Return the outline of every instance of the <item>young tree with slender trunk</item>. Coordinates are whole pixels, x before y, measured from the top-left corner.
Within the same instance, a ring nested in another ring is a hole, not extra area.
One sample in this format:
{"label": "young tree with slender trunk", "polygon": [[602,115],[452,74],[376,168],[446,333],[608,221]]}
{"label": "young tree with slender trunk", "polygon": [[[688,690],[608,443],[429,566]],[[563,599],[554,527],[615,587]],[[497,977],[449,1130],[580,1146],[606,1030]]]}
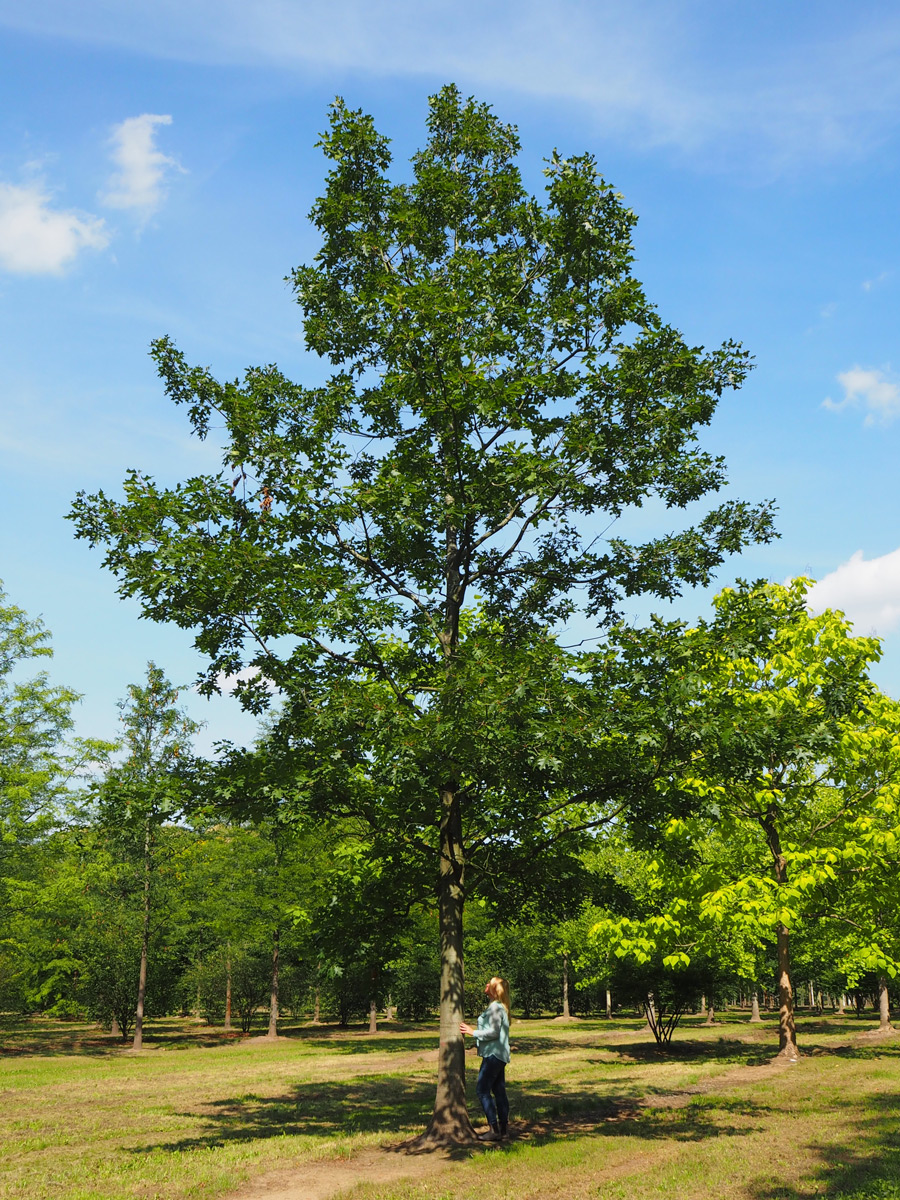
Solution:
{"label": "young tree with slender trunk", "polygon": [[[109,744],[71,737],[73,707],[80,697],[75,691],[51,684],[46,671],[27,672],[32,663],[52,656],[49,630],[9,601],[0,585],[0,978],[24,981],[31,971],[25,964],[30,957],[10,927],[35,906],[35,895],[41,891],[41,865],[44,854],[53,854],[47,839],[63,821],[73,800],[72,785],[89,767],[102,762],[112,748]],[[18,992],[17,986],[6,986],[0,1005],[29,1008],[36,998]]]}
{"label": "young tree with slender trunk", "polygon": [[192,738],[201,726],[177,707],[178,691],[166,678],[164,672],[152,662],[148,664],[146,686],[130,684],[128,698],[120,703],[124,759],[112,768],[95,790],[100,824],[131,849],[141,866],[141,950],[138,974],[133,1049],[142,1049],[153,900],[155,856],[160,827],[183,811],[187,800],[184,785],[177,772],[179,762],[189,758]]}
{"label": "young tree with slender trunk", "polygon": [[762,1019],[760,1014],[758,998],[758,991],[755,986],[751,994],[751,1010],[750,1023],[762,1023]]}
{"label": "young tree with slender trunk", "polygon": [[[824,919],[856,926],[855,959],[858,970],[894,965],[876,914],[896,872],[896,849],[900,823],[900,706],[880,694],[868,677],[868,668],[881,654],[876,639],[854,636],[841,613],[810,614],[805,603],[810,581],[799,579],[787,586],[765,583],[726,589],[715,599],[715,617],[691,630],[659,623],[646,633],[625,632],[622,648],[632,678],[645,680],[644,693],[637,687],[629,700],[649,746],[664,747],[669,763],[657,786],[655,822],[668,891],[703,926],[730,925],[752,940],[775,942],[780,1056],[793,1062],[798,1056],[791,963],[793,935]],[[675,927],[683,919],[669,909]]]}
{"label": "young tree with slender trunk", "polygon": [[631,273],[633,216],[587,155],[549,158],[543,205],[522,185],[516,130],[450,85],[430,99],[427,142],[400,181],[389,178],[390,146],[369,117],[336,101],[321,144],[332,169],[310,215],[323,240],[314,262],[292,273],[308,346],[334,368],[316,388],[294,385],[273,367],[248,370],[243,381],[221,384],[163,339],[152,350],[171,399],[186,404],[197,436],[224,430],[223,472],[163,490],[140,472],[128,476],[124,499],[78,496],[73,513],[79,536],[104,544],[122,594],[139,598],[146,616],[197,630],[196,645],[209,661],[204,687],[215,692],[222,674],[241,676],[235,694],[251,710],[266,707],[274,685],[284,697],[278,728],[287,749],[308,749],[296,786],[367,822],[388,856],[408,850],[413,874],[429,873],[437,892],[442,973],[438,1091],[428,1138],[437,1143],[471,1139],[464,1089],[462,918],[466,896],[518,853],[535,869],[542,847],[592,823],[612,793],[596,783],[597,748],[589,702],[578,688],[581,667],[546,635],[580,607],[602,626],[624,594],[676,595],[684,584],[705,583],[727,554],[773,535],[770,508],[732,500],[714,507],[695,524],[636,544],[606,531],[631,509],[653,498],[671,514],[723,487],[724,463],[697,445],[723,391],[741,384],[749,358],[734,342],[705,353],[662,320]]}

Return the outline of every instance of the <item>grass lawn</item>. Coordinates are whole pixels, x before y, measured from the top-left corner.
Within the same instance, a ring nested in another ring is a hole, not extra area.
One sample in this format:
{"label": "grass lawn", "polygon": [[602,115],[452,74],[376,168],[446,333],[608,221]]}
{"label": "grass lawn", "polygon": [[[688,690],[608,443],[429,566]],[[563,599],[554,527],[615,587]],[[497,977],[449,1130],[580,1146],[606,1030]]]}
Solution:
{"label": "grass lawn", "polygon": [[[797,1066],[769,1066],[777,1035],[772,1023],[751,1027],[744,1017],[707,1028],[688,1018],[668,1053],[659,1053],[638,1020],[577,1022],[513,1021],[514,1059],[508,1076],[517,1139],[401,1183],[366,1168],[349,1193],[357,1200],[413,1200],[601,1196],[614,1200],[729,1197],[763,1200],[819,1195],[900,1200],[900,1038],[859,1038],[874,1023],[853,1018],[801,1020],[802,1060]],[[91,1027],[33,1019],[0,1024],[0,1197],[144,1200],[226,1196],[269,1172],[319,1162],[325,1180],[331,1163],[371,1162],[375,1147],[393,1145],[422,1128],[430,1111],[436,1062],[435,1029],[395,1025],[373,1037],[357,1029],[289,1027],[278,1041],[230,1036],[172,1020],[152,1024],[143,1052],[135,1056]],[[391,1155],[393,1177],[403,1174],[404,1155]],[[473,1114],[475,1059],[470,1074]]]}

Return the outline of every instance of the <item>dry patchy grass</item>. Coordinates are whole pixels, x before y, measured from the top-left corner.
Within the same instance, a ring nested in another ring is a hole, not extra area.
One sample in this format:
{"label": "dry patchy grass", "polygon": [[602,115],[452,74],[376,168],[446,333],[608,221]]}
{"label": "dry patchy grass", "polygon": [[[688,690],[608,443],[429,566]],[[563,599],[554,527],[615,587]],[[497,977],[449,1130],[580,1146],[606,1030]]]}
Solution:
{"label": "dry patchy grass", "polygon": [[668,1053],[658,1051],[638,1021],[514,1022],[510,1088],[516,1132],[513,1142],[401,1181],[404,1156],[393,1154],[384,1170],[376,1170],[377,1148],[395,1146],[426,1122],[433,1093],[436,1034],[431,1028],[394,1027],[371,1038],[357,1029],[292,1028],[278,1042],[221,1035],[175,1021],[156,1024],[146,1050],[136,1056],[88,1027],[36,1020],[0,1027],[0,1197],[168,1200],[191,1196],[225,1196],[267,1175],[289,1181],[278,1195],[303,1197],[311,1192],[289,1190],[290,1170],[319,1163],[318,1196],[328,1193],[328,1179],[360,1200],[464,1200],[484,1197],[607,1197],[611,1200],[730,1197],[746,1200],[792,1200],[820,1194],[900,1200],[900,1038],[858,1040],[869,1021],[810,1019],[801,1028],[805,1056],[797,1066],[771,1066],[774,1028],[749,1026],[744,1019],[710,1028],[688,1020]]}

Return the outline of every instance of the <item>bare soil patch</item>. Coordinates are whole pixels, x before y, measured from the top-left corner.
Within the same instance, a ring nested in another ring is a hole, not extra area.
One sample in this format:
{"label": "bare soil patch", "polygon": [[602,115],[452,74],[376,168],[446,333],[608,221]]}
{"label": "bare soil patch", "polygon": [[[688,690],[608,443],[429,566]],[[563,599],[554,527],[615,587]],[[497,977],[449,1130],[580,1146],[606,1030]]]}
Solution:
{"label": "bare soil patch", "polygon": [[440,1173],[453,1165],[453,1158],[437,1153],[415,1155],[389,1148],[362,1151],[346,1161],[325,1161],[305,1163],[295,1168],[278,1170],[260,1177],[227,1196],[222,1200],[328,1200],[364,1181],[373,1184],[391,1184],[403,1181],[422,1181]]}

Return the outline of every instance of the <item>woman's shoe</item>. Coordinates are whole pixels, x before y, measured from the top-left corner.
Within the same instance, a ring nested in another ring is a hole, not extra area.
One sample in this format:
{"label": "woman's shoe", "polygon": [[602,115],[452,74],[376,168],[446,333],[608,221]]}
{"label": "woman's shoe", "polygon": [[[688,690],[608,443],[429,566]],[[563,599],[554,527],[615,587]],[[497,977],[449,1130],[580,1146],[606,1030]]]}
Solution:
{"label": "woman's shoe", "polygon": [[477,1135],[479,1140],[486,1142],[499,1142],[501,1139],[501,1134],[499,1128],[495,1126],[489,1126],[489,1128]]}

